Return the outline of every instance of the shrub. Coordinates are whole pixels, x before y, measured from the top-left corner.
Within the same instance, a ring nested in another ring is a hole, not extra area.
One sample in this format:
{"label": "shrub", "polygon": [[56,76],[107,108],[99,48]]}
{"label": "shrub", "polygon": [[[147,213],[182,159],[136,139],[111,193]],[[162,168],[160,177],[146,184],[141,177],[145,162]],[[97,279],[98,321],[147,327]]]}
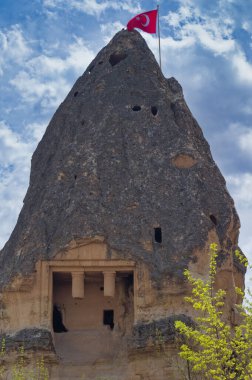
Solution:
{"label": "shrub", "polygon": [[[198,316],[195,320],[196,323],[194,327],[188,326],[184,323],[176,320],[175,327],[184,339],[184,343],[180,345],[180,357],[187,361],[188,365],[188,374],[187,378],[191,380],[194,375],[198,375],[205,380],[228,380],[226,379],[247,380],[252,379],[252,307],[251,303],[247,301],[244,305],[237,305],[241,317],[241,323],[237,326],[233,327],[224,321],[222,308],[224,304],[225,291],[220,289],[214,293],[214,284],[217,265],[216,261],[217,257],[217,244],[211,244],[210,249],[210,260],[208,280],[205,281],[201,279],[193,277],[189,270],[185,270],[185,275],[192,288],[192,296],[184,298],[197,312]],[[238,251],[234,252],[243,265],[247,266],[247,259]],[[242,289],[236,288],[237,293],[244,296]]]}

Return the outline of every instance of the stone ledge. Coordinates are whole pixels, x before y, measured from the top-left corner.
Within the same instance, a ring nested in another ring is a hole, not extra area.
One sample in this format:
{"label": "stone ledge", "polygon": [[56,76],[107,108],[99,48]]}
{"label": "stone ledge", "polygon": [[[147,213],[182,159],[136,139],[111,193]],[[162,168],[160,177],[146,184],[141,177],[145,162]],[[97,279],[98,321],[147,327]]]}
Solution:
{"label": "stone ledge", "polygon": [[10,351],[18,349],[21,345],[25,350],[33,350],[54,351],[54,347],[51,332],[45,329],[33,328],[29,329],[27,328],[18,331],[14,333],[8,333],[0,334],[0,343],[4,339],[5,341],[6,351]]}
{"label": "stone ledge", "polygon": [[136,349],[146,349],[156,347],[160,343],[158,339],[162,339],[162,343],[169,343],[171,344],[175,342],[175,337],[178,336],[175,329],[174,323],[179,320],[189,325],[194,325],[192,318],[183,314],[170,316],[144,324],[136,324],[133,329],[133,337],[129,339],[129,348]]}

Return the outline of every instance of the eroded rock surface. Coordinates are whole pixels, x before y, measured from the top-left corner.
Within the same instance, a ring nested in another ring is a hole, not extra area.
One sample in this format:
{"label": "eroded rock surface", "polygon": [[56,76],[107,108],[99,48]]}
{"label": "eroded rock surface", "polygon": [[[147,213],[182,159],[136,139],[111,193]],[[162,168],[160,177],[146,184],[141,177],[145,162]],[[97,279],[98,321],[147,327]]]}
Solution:
{"label": "eroded rock surface", "polygon": [[5,344],[5,348],[7,352],[12,350],[16,350],[21,347],[25,350],[32,350],[53,351],[54,349],[53,341],[52,336],[50,331],[44,329],[34,328],[29,328],[31,329],[26,328],[18,331],[14,334],[2,333],[0,335],[0,343],[4,340]]}
{"label": "eroded rock surface", "polygon": [[[212,158],[209,147],[196,121],[190,112],[184,100],[181,87],[174,78],[165,79],[152,53],[139,33],[124,30],[115,35],[111,42],[99,53],[76,83],[53,117],[32,158],[30,183],[16,227],[0,254],[0,286],[7,285],[13,276],[31,274],[38,259],[51,259],[73,239],[91,237],[97,235],[103,236],[109,247],[120,252],[122,258],[131,258],[147,263],[154,279],[158,281],[168,274],[182,278],[183,270],[193,256],[194,250],[204,247],[210,230],[215,229],[221,246],[237,244],[239,221],[232,200],[226,189],[225,181]],[[154,227],[162,228],[162,243],[155,242]]]}
{"label": "eroded rock surface", "polygon": [[[8,242],[0,253],[0,328],[10,354],[8,369],[15,360],[14,348],[21,343],[31,354],[30,366],[35,352],[45,354],[51,380],[86,378],[92,380],[105,379],[140,380],[182,380],[181,369],[176,346],[174,322],[180,319],[191,325],[196,314],[184,300],[191,290],[182,274],[187,266],[192,273],[204,279],[208,277],[209,243],[216,242],[219,247],[216,287],[226,290],[224,317],[231,323],[237,323],[234,305],[242,301],[235,291],[235,286],[244,287],[244,268],[224,251],[237,248],[239,221],[232,199],[226,189],[225,182],[211,155],[209,147],[199,126],[186,105],[181,86],[174,78],[166,79],[161,72],[156,60],[139,33],[123,30],[101,51],[78,80],[53,117],[32,158],[30,183],[17,224]],[[165,352],[158,351],[158,336],[165,345]],[[57,320],[53,317],[57,309]]]}

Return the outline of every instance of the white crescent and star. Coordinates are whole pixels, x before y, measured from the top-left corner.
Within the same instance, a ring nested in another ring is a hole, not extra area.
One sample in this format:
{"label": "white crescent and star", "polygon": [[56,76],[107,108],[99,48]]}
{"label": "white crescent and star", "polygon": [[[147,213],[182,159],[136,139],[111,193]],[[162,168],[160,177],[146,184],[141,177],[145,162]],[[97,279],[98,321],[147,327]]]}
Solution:
{"label": "white crescent and star", "polygon": [[142,22],[142,26],[145,27],[147,27],[150,23],[150,19],[148,15],[146,14],[141,15],[144,16],[146,19],[145,23]]}
{"label": "white crescent and star", "polygon": [[[150,23],[150,19],[148,15],[146,14],[142,14],[141,16],[145,17],[145,22],[143,23],[142,21],[141,23],[143,27],[147,27]],[[140,20],[140,17],[139,16],[135,19]]]}

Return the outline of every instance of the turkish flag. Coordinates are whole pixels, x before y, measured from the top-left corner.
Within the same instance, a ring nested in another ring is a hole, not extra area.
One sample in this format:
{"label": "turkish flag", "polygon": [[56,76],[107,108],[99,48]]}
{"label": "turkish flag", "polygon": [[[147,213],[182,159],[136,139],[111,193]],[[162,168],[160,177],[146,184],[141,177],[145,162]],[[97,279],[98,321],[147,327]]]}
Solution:
{"label": "turkish flag", "polygon": [[156,26],[157,14],[158,10],[152,10],[147,12],[139,14],[130,20],[127,25],[127,29],[130,31],[134,29],[134,28],[138,28],[148,33],[156,33]]}

